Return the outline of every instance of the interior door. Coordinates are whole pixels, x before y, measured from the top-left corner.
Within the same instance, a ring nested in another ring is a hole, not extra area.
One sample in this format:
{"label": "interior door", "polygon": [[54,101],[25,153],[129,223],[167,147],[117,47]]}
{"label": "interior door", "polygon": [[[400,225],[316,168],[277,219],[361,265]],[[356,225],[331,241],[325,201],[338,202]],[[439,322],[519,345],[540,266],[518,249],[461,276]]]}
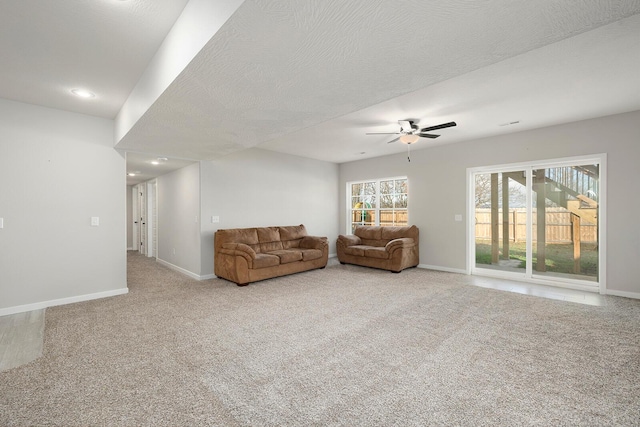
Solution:
{"label": "interior door", "polygon": [[146,194],[146,186],[143,184],[139,184],[137,187],[138,197],[139,233],[139,243],[140,241],[139,252],[142,254],[147,255],[147,217]]}

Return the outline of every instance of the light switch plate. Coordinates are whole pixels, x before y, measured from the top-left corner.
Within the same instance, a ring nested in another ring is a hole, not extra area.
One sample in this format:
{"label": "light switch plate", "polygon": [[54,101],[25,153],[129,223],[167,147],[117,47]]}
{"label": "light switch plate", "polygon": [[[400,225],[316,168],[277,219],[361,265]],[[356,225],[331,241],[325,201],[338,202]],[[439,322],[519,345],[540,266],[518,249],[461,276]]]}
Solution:
{"label": "light switch plate", "polygon": [[99,217],[91,217],[91,226],[99,226]]}
{"label": "light switch plate", "polygon": [[4,226],[4,222],[3,218],[0,218],[0,228],[1,230]]}

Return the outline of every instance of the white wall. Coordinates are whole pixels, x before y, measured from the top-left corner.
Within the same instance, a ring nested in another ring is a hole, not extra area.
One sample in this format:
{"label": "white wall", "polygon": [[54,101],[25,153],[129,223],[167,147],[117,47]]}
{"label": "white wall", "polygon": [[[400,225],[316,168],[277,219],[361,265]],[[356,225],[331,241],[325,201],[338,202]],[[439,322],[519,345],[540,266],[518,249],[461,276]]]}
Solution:
{"label": "white wall", "polygon": [[[330,253],[335,253],[335,241],[338,233],[338,168],[336,164],[303,158],[254,148],[227,156],[217,161],[201,162],[202,184],[202,275],[213,275],[213,234],[217,229],[304,224],[309,234],[329,237]],[[219,216],[220,223],[211,223],[211,216]]]}
{"label": "white wall", "polygon": [[[452,270],[466,270],[466,168],[473,167],[603,153],[608,153],[607,200],[607,287],[610,292],[622,295],[630,293],[640,297],[640,213],[640,198],[637,194],[638,168],[640,161],[640,111],[629,113],[462,143],[438,146],[420,150],[412,150],[411,163],[407,163],[406,154],[402,154],[348,163],[340,165],[340,232],[346,232],[346,182],[368,178],[407,175],[409,179],[410,204],[409,221],[420,228],[420,242],[421,264]],[[454,214],[463,214],[464,222],[454,222]],[[417,143],[427,145],[428,140]]]}
{"label": "white wall", "polygon": [[[125,158],[113,149],[114,121],[0,99],[0,217],[4,218],[4,228],[0,230],[0,315],[31,310],[57,304],[127,292],[126,269]],[[99,217],[100,226],[91,227],[90,217]]]}
{"label": "white wall", "polygon": [[158,261],[165,263],[185,273],[198,276],[201,270],[200,259],[200,171],[198,162],[194,164],[157,178],[158,212]]}

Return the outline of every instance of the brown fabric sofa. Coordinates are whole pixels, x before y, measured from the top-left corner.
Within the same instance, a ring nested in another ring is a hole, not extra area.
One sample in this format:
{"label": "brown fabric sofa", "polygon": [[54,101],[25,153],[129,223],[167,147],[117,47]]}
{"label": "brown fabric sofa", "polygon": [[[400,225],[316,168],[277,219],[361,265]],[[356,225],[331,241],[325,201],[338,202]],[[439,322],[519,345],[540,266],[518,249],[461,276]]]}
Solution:
{"label": "brown fabric sofa", "polygon": [[419,229],[415,226],[355,226],[354,235],[339,235],[337,242],[337,253],[339,261],[343,264],[347,263],[399,272],[406,268],[418,266],[419,262]]}
{"label": "brown fabric sofa", "polygon": [[221,229],[214,233],[214,272],[216,276],[232,281],[239,285],[245,285],[252,282],[309,270],[326,267],[328,259],[328,242],[326,237],[309,236],[304,225],[293,226],[227,229]]}

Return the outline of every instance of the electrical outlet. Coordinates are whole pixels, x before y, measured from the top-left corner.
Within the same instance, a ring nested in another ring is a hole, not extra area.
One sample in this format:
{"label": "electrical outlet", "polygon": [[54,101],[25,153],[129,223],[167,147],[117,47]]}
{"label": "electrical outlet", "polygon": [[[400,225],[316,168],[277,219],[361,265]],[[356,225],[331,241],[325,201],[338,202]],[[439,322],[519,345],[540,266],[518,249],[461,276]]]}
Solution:
{"label": "electrical outlet", "polygon": [[97,227],[98,225],[99,227],[99,217],[91,217],[91,226]]}
{"label": "electrical outlet", "polygon": [[219,223],[220,221],[220,217],[218,216],[212,216],[211,219],[211,223]]}
{"label": "electrical outlet", "polygon": [[462,216],[461,214],[457,214],[454,216],[454,220],[457,222],[461,222],[462,220]]}

